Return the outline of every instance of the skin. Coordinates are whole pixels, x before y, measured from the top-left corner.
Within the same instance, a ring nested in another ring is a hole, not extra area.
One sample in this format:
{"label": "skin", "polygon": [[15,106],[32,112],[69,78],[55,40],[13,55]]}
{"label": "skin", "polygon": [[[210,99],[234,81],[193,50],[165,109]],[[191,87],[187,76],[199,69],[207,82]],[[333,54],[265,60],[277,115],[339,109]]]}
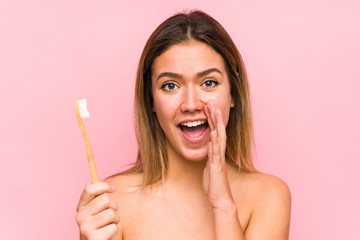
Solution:
{"label": "skin", "polygon": [[[143,190],[139,187],[142,182],[142,174],[123,175],[112,178],[107,181],[88,185],[83,192],[78,205],[77,221],[80,229],[80,239],[191,239],[215,239],[280,240],[288,238],[290,215],[290,192],[285,183],[278,178],[260,173],[251,174],[240,172],[232,166],[226,163],[225,155],[226,143],[226,129],[230,108],[234,106],[230,93],[230,86],[222,57],[205,44],[197,42],[186,42],[172,46],[155,60],[153,65],[152,88],[154,99],[154,111],[165,134],[169,161],[169,167],[165,182],[156,184]],[[179,133],[178,124],[189,119],[207,119],[209,127],[205,137],[195,143],[190,142]],[[210,69],[216,69],[216,71],[206,71]]]}

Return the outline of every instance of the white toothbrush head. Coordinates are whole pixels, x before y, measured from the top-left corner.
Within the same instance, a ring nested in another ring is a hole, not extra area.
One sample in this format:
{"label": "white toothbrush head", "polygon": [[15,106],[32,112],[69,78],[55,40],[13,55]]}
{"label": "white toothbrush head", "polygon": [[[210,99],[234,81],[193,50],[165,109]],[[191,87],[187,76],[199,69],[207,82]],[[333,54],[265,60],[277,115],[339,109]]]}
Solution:
{"label": "white toothbrush head", "polygon": [[79,112],[82,119],[90,118],[89,117],[90,115],[87,108],[87,100],[85,99],[80,99],[82,100],[78,100]]}

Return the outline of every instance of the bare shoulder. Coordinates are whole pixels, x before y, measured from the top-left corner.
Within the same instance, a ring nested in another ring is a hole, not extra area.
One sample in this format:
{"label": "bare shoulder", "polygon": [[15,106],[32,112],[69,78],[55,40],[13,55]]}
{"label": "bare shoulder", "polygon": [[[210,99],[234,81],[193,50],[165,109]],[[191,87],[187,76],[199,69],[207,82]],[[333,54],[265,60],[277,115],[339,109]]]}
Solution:
{"label": "bare shoulder", "polygon": [[283,200],[288,199],[290,202],[290,191],[288,185],[284,181],[277,177],[267,174],[259,172],[253,173],[248,173],[240,172],[233,167],[229,166],[228,169],[229,179],[232,186],[232,190],[237,191],[246,192],[246,193],[255,197],[256,195],[259,201],[269,201],[269,196],[271,199],[276,198],[283,198]]}
{"label": "bare shoulder", "polygon": [[126,209],[130,209],[132,204],[133,204],[137,201],[133,201],[138,198],[141,192],[142,180],[142,174],[126,174],[122,175],[117,175],[109,178],[105,181],[115,187],[115,192],[111,194],[111,197],[117,202],[120,207],[119,211],[120,210],[125,211]]}
{"label": "bare shoulder", "polygon": [[284,222],[288,222],[290,218],[291,200],[291,195],[290,190],[287,184],[281,179],[277,177],[270,175],[262,173],[255,173],[248,177],[254,180],[252,180],[255,187],[256,195],[256,204],[254,207],[253,216],[256,217],[258,213],[261,216],[265,216],[265,214],[271,215],[279,217],[283,217]]}
{"label": "bare shoulder", "polygon": [[288,186],[284,181],[277,177],[262,173],[244,173],[230,169],[229,174],[229,178],[233,195],[237,204],[241,222],[241,214],[246,214],[246,221],[244,221],[245,239],[281,239],[285,240],[288,239],[291,207],[291,194]]}
{"label": "bare shoulder", "polygon": [[260,173],[254,173],[252,174],[247,174],[246,176],[249,180],[250,184],[257,193],[261,196],[263,196],[258,200],[261,202],[265,201],[269,201],[277,199],[288,200],[290,201],[290,191],[288,185],[281,179],[277,177],[268,174]]}
{"label": "bare shoulder", "polygon": [[277,177],[259,172],[253,173],[248,173],[240,172],[236,169],[229,167],[229,179],[232,186],[232,190],[236,193],[242,194],[246,193],[254,198],[256,198],[256,202],[261,203],[278,199],[278,200],[282,199],[284,201],[290,201],[291,199],[290,191],[288,185],[284,181]]}
{"label": "bare shoulder", "polygon": [[291,196],[290,191],[286,183],[279,178],[269,175],[259,173],[252,176],[258,185],[257,199],[246,234],[246,239],[280,239],[287,240],[289,235],[289,231],[291,207]]}
{"label": "bare shoulder", "polygon": [[114,186],[117,190],[122,191],[134,189],[138,188],[142,183],[142,174],[119,174],[121,175],[117,175],[110,177],[107,179],[105,181]]}

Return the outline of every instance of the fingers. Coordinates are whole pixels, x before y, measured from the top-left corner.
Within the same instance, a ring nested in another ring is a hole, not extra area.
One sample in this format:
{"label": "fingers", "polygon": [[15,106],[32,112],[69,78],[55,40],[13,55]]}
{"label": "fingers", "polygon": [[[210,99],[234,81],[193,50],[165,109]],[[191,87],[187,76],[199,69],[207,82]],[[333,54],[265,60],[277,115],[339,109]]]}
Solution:
{"label": "fingers", "polygon": [[211,154],[210,161],[213,164],[217,164],[215,163],[221,162],[221,153],[220,149],[219,140],[217,134],[218,133],[214,130],[215,131],[211,131],[210,135],[211,141],[211,147],[209,153]]}
{"label": "fingers", "polygon": [[98,182],[93,184],[86,186],[81,196],[77,209],[77,213],[76,220],[79,226],[80,230],[81,236],[86,237],[83,239],[111,239],[115,239],[117,230],[118,229],[117,224],[121,221],[118,212],[118,207],[115,201],[111,199],[109,194],[115,191],[114,187],[109,184],[105,182]]}
{"label": "fingers", "polygon": [[81,232],[85,235],[98,230],[111,224],[117,224],[120,222],[120,218],[116,211],[112,209],[107,209],[93,216],[87,216],[87,218],[82,218],[78,215],[78,223],[80,227]]}
{"label": "fingers", "polygon": [[96,239],[115,239],[113,240],[118,239],[116,237],[118,230],[118,228],[116,224],[114,223],[112,224],[110,224],[100,229],[96,232],[97,236],[93,238]]}
{"label": "fingers", "polygon": [[208,161],[204,170],[203,185],[206,192],[209,200],[214,209],[217,209],[223,206],[224,199],[232,199],[231,191],[227,175],[225,160],[226,144],[226,126],[225,126],[221,109],[217,109],[212,101],[209,101],[205,107],[204,110],[210,129],[210,141],[208,147]]}
{"label": "fingers", "polygon": [[77,211],[79,211],[81,207],[83,207],[85,206],[95,198],[100,195],[104,193],[111,193],[115,191],[115,188],[109,184],[105,182],[96,182],[85,187],[85,188],[81,195],[79,202],[77,206]]}
{"label": "fingers", "polygon": [[97,214],[102,211],[106,209],[111,209],[115,211],[115,213],[118,209],[118,207],[115,201],[112,200],[108,194],[102,194],[93,199],[93,201],[92,201],[86,205],[87,209],[88,209],[87,212],[89,215],[93,215]]}
{"label": "fingers", "polygon": [[209,142],[208,147],[208,159],[205,167],[203,173],[203,187],[206,193],[208,193],[209,185],[209,177],[210,165],[209,167],[211,160],[212,162],[211,157],[212,155],[211,150],[212,152],[211,142]]}
{"label": "fingers", "polygon": [[212,119],[208,105],[205,106],[205,111],[204,111],[207,118],[208,123],[211,131],[214,130],[215,130],[215,124]]}
{"label": "fingers", "polygon": [[223,162],[225,161],[226,141],[226,129],[224,124],[223,119],[222,113],[220,109],[216,109],[213,102],[209,101],[204,110],[205,114],[207,117],[208,123],[211,131],[210,132],[210,139],[213,143],[212,147],[213,149],[213,154],[218,157],[212,159],[214,160],[218,159]]}
{"label": "fingers", "polygon": [[93,217],[92,221],[96,222],[99,228],[106,226],[112,223],[118,224],[120,222],[120,218],[118,214],[112,209],[107,209],[99,213]]}
{"label": "fingers", "polygon": [[88,231],[87,229],[80,229],[80,233],[81,233],[80,239],[101,239],[114,240],[118,239],[118,228],[117,224],[113,223],[110,224],[105,226],[97,230]]}
{"label": "fingers", "polygon": [[223,156],[225,156],[226,144],[226,129],[223,120],[222,112],[218,109],[217,109],[215,113],[216,123],[218,136],[219,138],[221,154]]}

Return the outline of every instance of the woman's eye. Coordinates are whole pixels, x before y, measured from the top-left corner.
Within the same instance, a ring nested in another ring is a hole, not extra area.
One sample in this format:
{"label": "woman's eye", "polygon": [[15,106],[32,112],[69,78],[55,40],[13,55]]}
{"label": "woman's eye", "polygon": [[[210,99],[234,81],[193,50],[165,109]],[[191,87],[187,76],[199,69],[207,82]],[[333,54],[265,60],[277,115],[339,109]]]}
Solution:
{"label": "woman's eye", "polygon": [[166,91],[171,91],[176,89],[177,88],[179,87],[174,83],[166,83],[162,85],[162,89]]}
{"label": "woman's eye", "polygon": [[218,83],[218,82],[214,80],[206,80],[202,85],[208,88],[213,87],[219,84]]}

